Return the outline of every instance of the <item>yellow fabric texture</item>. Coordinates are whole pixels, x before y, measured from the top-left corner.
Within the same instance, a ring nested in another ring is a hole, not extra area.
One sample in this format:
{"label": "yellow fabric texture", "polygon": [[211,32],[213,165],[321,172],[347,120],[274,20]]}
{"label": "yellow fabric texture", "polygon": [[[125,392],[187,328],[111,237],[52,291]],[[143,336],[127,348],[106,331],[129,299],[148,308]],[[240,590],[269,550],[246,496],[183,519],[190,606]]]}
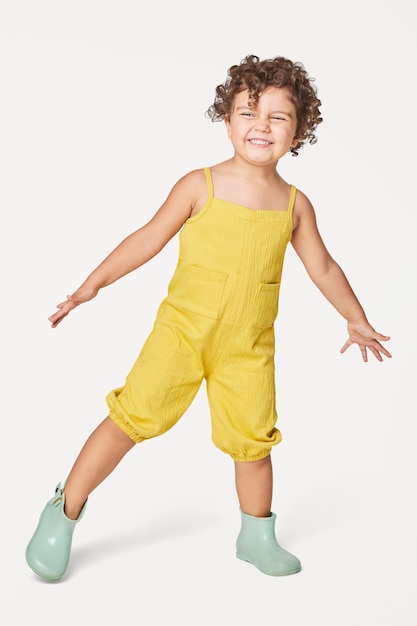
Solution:
{"label": "yellow fabric texture", "polygon": [[292,185],[289,205],[286,211],[256,210],[216,198],[209,168],[204,168],[208,190],[208,200],[200,212],[186,221],[180,233],[178,263],[168,287],[168,294],[159,307],[154,326],[123,386],[110,392],[106,398],[113,421],[136,442],[157,436],[172,428],[189,407],[205,378],[210,409],[213,444],[237,461],[252,461],[264,458],[282,438],[277,427],[274,354],[275,348],[274,324],[278,311],[279,291],[285,251],[292,234],[292,214],[296,191]]}

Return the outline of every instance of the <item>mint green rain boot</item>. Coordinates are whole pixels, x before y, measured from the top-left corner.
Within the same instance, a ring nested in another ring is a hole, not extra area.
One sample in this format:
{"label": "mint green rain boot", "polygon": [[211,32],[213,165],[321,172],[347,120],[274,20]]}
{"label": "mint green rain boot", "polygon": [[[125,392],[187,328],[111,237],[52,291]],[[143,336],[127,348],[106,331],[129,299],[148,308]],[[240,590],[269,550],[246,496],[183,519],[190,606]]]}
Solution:
{"label": "mint green rain boot", "polygon": [[236,542],[236,556],[240,559],[251,563],[264,574],[275,576],[283,576],[298,573],[301,569],[301,565],[299,559],[283,549],[278,543],[275,536],[275,525],[276,515],[272,512],[270,517],[262,518],[246,514],[241,511],[242,524],[241,529]]}
{"label": "mint green rain boot", "polygon": [[76,524],[82,519],[86,506],[87,500],[82,509],[77,520],[72,520],[67,517],[64,512],[65,495],[60,482],[56,488],[54,496],[46,505],[40,517],[38,525],[26,549],[25,557],[29,566],[36,574],[49,581],[58,581],[64,574],[68,565],[74,529]]}

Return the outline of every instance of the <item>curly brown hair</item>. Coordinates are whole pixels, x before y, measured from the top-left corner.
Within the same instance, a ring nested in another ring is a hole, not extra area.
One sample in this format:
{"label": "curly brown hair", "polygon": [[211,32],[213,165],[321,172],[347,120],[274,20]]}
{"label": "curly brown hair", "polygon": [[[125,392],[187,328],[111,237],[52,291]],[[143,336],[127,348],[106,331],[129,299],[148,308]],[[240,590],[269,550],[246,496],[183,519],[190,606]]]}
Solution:
{"label": "curly brown hair", "polygon": [[256,105],[261,93],[269,87],[278,87],[286,89],[296,109],[297,119],[297,130],[296,135],[300,140],[295,147],[291,148],[292,155],[297,156],[300,148],[306,143],[314,144],[318,141],[315,132],[317,125],[323,121],[320,110],[321,102],[317,96],[317,90],[312,83],[315,79],[309,76],[302,63],[294,62],[281,56],[269,59],[261,60],[257,55],[247,55],[239,65],[234,65],[229,68],[227,79],[215,88],[216,96],[214,102],[205,113],[213,122],[228,119],[233,109],[233,104],[235,96],[242,91],[248,90],[250,100]]}

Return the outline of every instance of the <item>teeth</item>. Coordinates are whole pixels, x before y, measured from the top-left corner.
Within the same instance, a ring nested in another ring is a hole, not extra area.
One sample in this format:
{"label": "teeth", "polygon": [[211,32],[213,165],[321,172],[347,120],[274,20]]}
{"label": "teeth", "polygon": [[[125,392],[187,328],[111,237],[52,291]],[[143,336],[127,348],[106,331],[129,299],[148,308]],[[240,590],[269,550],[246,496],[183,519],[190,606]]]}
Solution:
{"label": "teeth", "polygon": [[250,143],[257,145],[269,145],[270,143],[269,141],[256,139],[252,139],[251,138]]}

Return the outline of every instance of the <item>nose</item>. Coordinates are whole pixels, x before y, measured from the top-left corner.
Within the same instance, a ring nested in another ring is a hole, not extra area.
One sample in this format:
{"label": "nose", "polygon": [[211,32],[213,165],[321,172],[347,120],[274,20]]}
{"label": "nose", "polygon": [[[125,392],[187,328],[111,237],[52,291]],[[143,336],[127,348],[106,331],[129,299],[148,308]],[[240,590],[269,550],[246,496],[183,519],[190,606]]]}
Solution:
{"label": "nose", "polygon": [[257,130],[261,132],[269,132],[270,128],[269,119],[268,117],[260,116],[257,118],[256,129]]}

